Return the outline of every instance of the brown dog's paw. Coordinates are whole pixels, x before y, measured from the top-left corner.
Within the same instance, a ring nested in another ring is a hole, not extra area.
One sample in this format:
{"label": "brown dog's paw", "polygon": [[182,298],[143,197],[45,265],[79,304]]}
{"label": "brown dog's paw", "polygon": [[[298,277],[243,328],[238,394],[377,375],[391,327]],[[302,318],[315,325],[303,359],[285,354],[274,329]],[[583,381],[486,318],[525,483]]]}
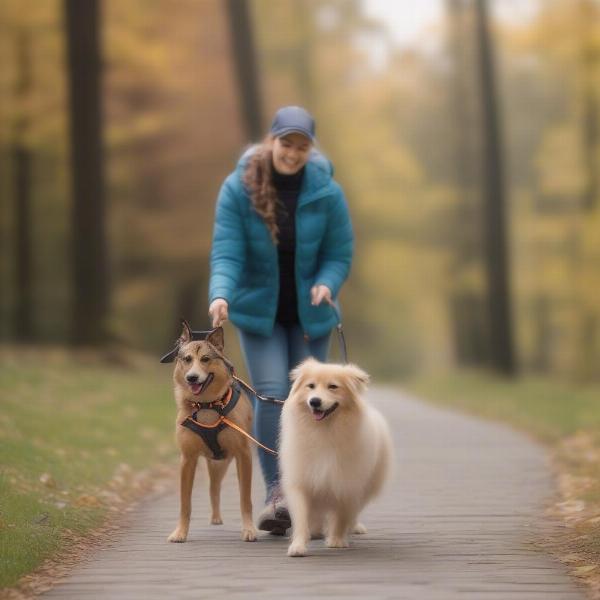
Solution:
{"label": "brown dog's paw", "polygon": [[168,538],[169,543],[170,542],[177,543],[181,543],[186,542],[187,538],[187,532],[183,532],[178,528],[172,532]]}
{"label": "brown dog's paw", "polygon": [[223,523],[223,521],[221,517],[219,516],[213,516],[212,518],[211,516],[210,524],[213,525],[222,525]]}
{"label": "brown dog's paw", "polygon": [[252,542],[256,541],[257,537],[257,530],[253,527],[251,528],[246,528],[242,529],[241,537],[242,541],[248,542]]}

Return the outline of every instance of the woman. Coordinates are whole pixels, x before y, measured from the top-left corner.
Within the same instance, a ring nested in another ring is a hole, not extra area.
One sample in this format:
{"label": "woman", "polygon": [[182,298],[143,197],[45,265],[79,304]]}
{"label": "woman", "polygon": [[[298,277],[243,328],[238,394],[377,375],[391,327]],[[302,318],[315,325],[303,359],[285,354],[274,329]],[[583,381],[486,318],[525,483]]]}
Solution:
{"label": "woman", "polygon": [[[237,329],[243,354],[253,386],[259,394],[285,399],[290,391],[289,371],[308,356],[326,361],[330,332],[337,322],[335,312],[328,303],[334,300],[348,275],[352,258],[353,234],[346,202],[339,184],[333,180],[331,163],[314,149],[315,123],[311,115],[301,107],[289,106],[277,110],[270,132],[260,145],[251,148],[242,156],[235,171],[226,178],[218,197],[211,255],[211,272],[209,290],[209,314],[214,328],[229,318]],[[282,536],[290,525],[289,513],[278,487],[279,479],[277,459],[259,448],[259,459],[267,490],[267,504],[258,519],[258,528]],[[276,448],[281,408],[278,404],[255,401],[255,437],[269,448]]]}

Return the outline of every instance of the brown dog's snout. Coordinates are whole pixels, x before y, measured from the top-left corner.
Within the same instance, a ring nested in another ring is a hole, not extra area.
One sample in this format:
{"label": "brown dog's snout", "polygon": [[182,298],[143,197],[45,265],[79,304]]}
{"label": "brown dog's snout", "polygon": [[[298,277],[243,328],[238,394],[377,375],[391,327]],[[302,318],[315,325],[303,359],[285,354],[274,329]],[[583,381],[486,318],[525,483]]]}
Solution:
{"label": "brown dog's snout", "polygon": [[189,383],[194,383],[198,382],[199,377],[197,376],[199,375],[191,373],[186,375],[186,381]]}
{"label": "brown dog's snout", "polygon": [[321,406],[322,402],[321,398],[316,397],[312,397],[309,401],[309,405],[313,408],[318,408]]}

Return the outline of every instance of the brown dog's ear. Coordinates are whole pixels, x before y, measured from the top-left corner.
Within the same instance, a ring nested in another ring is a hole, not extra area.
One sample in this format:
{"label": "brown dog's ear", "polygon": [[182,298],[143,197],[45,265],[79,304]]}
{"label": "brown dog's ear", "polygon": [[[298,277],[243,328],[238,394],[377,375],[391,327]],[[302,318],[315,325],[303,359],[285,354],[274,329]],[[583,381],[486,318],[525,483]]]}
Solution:
{"label": "brown dog's ear", "polygon": [[190,327],[188,323],[185,319],[182,319],[182,331],[179,338],[179,342],[181,345],[189,342],[192,338],[192,332]]}
{"label": "brown dog's ear", "polygon": [[349,364],[345,366],[345,368],[348,375],[351,386],[355,392],[355,393],[360,394],[365,392],[367,388],[370,378],[368,374],[357,366],[353,364]]}
{"label": "brown dog's ear", "polygon": [[222,353],[224,349],[224,331],[222,327],[218,327],[213,329],[210,334],[206,337],[206,341],[207,341],[214,346]]}

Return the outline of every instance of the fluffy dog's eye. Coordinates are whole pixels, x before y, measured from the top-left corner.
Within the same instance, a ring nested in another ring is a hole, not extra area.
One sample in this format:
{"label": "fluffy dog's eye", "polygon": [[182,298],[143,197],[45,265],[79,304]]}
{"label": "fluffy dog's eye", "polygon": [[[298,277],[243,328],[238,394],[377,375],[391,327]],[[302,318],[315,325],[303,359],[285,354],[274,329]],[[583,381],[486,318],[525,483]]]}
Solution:
{"label": "fluffy dog's eye", "polygon": [[307,384],[307,386],[309,389],[313,389],[315,388],[315,384],[314,383],[311,383]]}
{"label": "fluffy dog's eye", "polygon": [[205,356],[202,356],[200,360],[201,360],[202,363],[206,363],[210,361],[210,357],[207,355],[203,355]]}
{"label": "fluffy dog's eye", "polygon": [[333,390],[335,390],[339,388],[339,386],[333,383],[328,385],[328,389]]}
{"label": "fluffy dog's eye", "polygon": [[188,355],[186,355],[183,359],[185,363],[189,364],[193,361],[192,356]]}

